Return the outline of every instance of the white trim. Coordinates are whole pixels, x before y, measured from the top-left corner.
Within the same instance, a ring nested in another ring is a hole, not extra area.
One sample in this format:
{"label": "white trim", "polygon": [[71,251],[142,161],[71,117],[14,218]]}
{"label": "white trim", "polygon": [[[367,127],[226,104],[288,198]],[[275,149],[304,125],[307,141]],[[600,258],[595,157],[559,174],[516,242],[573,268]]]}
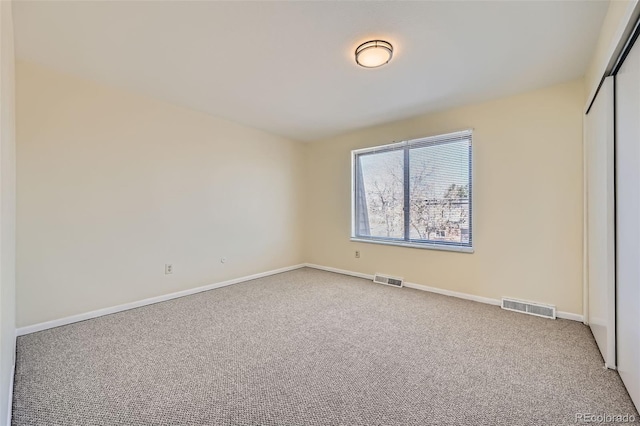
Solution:
{"label": "white trim", "polygon": [[582,322],[584,321],[584,317],[582,315],[578,314],[560,311],[557,311],[556,314],[557,318],[558,318]]}
{"label": "white trim", "polygon": [[[7,415],[7,421],[6,425],[9,426],[12,424],[12,414],[13,392],[14,388],[15,370],[15,354],[14,355],[13,360],[9,384]],[[14,345],[14,353],[15,353],[15,347]]]}
{"label": "white trim", "polygon": [[407,282],[405,282],[405,287],[411,288],[452,297],[479,302],[481,303],[493,305],[500,305],[500,301],[496,299],[490,298],[458,292],[424,285]]}
{"label": "white trim", "polygon": [[[501,306],[501,300],[459,292],[413,283],[404,281],[404,287],[410,288],[448,296],[497,306]],[[305,263],[304,266],[316,269],[352,276],[365,279],[373,280],[373,275],[346,270],[309,263]],[[582,315],[572,313],[557,311],[556,314],[557,318],[572,320],[580,322],[584,320]]]}
{"label": "white trim", "polygon": [[101,309],[32,325],[18,328],[15,335],[20,336],[52,328],[111,314],[169,300],[206,291],[231,285],[264,277],[290,271],[304,267],[306,264],[299,264],[242,277],[203,286],[172,293],[158,296]]}
{"label": "white trim", "polygon": [[312,268],[340,274],[352,276],[365,279],[373,280],[374,276],[375,275],[362,273],[346,270],[330,267],[315,264],[305,263],[304,266]]}
{"label": "white trim", "polygon": [[457,252],[468,253],[474,253],[474,248],[472,247],[443,244],[425,243],[416,243],[401,241],[374,239],[351,237],[349,241],[355,242],[359,242],[404,247],[422,249],[437,250]]}
{"label": "white trim", "polygon": [[589,310],[589,273],[588,264],[589,260],[588,251],[589,246],[588,229],[588,222],[589,218],[588,207],[589,198],[588,193],[589,184],[588,177],[588,152],[586,115],[583,115],[583,136],[582,141],[583,161],[582,165],[583,173],[583,226],[582,257],[583,266],[582,270],[583,276],[583,307],[582,311],[583,315],[583,323],[588,326]]}

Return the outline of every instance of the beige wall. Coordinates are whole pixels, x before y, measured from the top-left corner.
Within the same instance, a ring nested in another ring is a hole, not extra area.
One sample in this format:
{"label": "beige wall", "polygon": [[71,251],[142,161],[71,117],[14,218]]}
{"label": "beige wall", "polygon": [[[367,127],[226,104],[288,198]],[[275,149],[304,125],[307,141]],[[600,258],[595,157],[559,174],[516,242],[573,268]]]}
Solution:
{"label": "beige wall", "polygon": [[[300,263],[301,255],[300,208],[303,145],[197,112],[57,73],[36,65],[18,62],[17,70],[18,203],[17,326],[24,326]],[[174,264],[174,275],[164,275],[164,263]],[[219,261],[223,256],[228,259],[224,265]]]}
{"label": "beige wall", "polygon": [[[415,283],[492,298],[508,296],[555,304],[561,311],[582,314],[582,109],[585,97],[583,80],[503,99],[364,130],[306,145],[300,144],[190,110],[57,73],[39,66],[20,62],[17,69],[18,151],[18,266],[17,322],[19,327],[282,267],[307,262],[366,273],[382,272],[398,274]],[[350,150],[462,129],[474,127],[474,255],[350,242]],[[164,275],[164,263],[173,263],[175,274]],[[361,250],[362,259],[354,259],[354,250]]]}
{"label": "beige wall", "polygon": [[[507,296],[557,305],[560,311],[582,314],[582,110],[585,98],[584,81],[580,80],[512,97],[364,130],[310,144],[307,148],[308,197],[305,210],[306,230],[305,259],[311,263],[370,274],[377,272],[396,274],[411,282],[491,298]],[[474,127],[474,254],[459,253],[350,242],[351,177],[350,150]],[[361,259],[354,258],[354,250],[361,251]]]}
{"label": "beige wall", "polygon": [[10,385],[15,353],[15,303],[16,221],[15,154],[15,82],[13,30],[11,1],[1,1],[0,6],[0,193],[0,317],[1,321],[0,334],[0,424],[4,424],[7,418],[10,401]]}

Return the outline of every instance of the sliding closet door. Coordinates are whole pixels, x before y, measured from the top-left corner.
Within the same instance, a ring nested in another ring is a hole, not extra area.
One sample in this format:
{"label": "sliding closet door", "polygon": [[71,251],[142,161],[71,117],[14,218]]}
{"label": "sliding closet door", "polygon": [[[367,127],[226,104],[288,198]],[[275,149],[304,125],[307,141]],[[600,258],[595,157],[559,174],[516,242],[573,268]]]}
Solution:
{"label": "sliding closet door", "polygon": [[600,89],[585,119],[585,163],[587,194],[587,212],[586,216],[587,232],[586,238],[588,262],[587,275],[589,299],[588,312],[588,322],[607,367],[614,368],[616,364],[615,345],[615,273],[614,198],[614,96],[613,77],[607,77]]}
{"label": "sliding closet door", "polygon": [[616,99],[615,121],[616,137],[616,266],[617,316],[617,366],[621,377],[636,407],[640,408],[640,43],[635,44],[616,75],[615,85]]}

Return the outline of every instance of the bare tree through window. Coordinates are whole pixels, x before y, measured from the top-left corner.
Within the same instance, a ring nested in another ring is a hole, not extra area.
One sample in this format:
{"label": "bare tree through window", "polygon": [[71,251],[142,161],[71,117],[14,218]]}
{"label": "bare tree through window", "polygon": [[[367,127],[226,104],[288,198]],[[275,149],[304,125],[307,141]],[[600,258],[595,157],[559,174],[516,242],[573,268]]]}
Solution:
{"label": "bare tree through window", "polygon": [[360,220],[366,222],[366,226],[355,229],[358,236],[365,237],[466,245],[471,245],[471,217],[470,134],[463,137],[439,143],[431,141],[427,144],[404,145],[397,148],[360,154],[355,157],[358,170],[355,196],[360,196],[362,201],[356,211]]}

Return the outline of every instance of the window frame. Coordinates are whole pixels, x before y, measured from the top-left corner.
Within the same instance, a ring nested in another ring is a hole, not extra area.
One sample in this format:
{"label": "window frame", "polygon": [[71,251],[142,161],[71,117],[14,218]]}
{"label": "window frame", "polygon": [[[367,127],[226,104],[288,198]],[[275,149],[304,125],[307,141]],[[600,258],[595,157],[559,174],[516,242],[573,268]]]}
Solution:
{"label": "window frame", "polygon": [[[473,151],[474,147],[473,138],[473,129],[467,129],[461,131],[419,138],[378,146],[353,150],[351,152],[351,241],[387,245],[424,249],[470,253],[474,253],[474,246],[473,225],[474,221],[473,204],[473,173],[474,169],[473,160]],[[454,242],[408,239],[406,230],[410,212],[405,210],[404,218],[405,234],[404,238],[378,237],[372,237],[357,235],[356,228],[358,210],[356,205],[358,181],[357,181],[359,162],[357,161],[360,155],[367,154],[381,153],[400,150],[404,151],[404,180],[403,185],[405,200],[409,198],[409,185],[407,178],[410,168],[408,162],[410,150],[427,146],[434,146],[463,139],[469,139],[469,234],[470,242],[467,244]]]}

